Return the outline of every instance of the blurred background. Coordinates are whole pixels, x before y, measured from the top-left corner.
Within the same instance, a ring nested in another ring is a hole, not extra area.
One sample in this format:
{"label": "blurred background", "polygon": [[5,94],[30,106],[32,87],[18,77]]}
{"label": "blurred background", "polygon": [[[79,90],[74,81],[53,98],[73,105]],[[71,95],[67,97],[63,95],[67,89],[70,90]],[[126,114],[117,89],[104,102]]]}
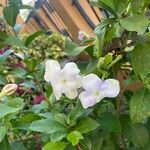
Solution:
{"label": "blurred background", "polygon": [[[103,10],[93,7],[89,4],[91,2],[88,0],[22,0],[23,3],[32,6],[36,7],[34,8],[36,9],[32,10],[27,9],[21,10],[21,14],[17,19],[17,23],[22,25],[23,27],[21,32],[30,33],[30,34],[40,30],[43,29],[50,32],[58,32],[70,37],[72,39],[77,42],[78,40],[78,31],[82,30],[83,31],[87,33],[91,36],[93,36],[94,35],[93,30],[99,23],[104,16],[108,16],[107,12]],[[4,6],[7,4],[6,0],[0,0],[0,3]],[[1,16],[2,12],[2,7],[1,9],[0,14]]]}

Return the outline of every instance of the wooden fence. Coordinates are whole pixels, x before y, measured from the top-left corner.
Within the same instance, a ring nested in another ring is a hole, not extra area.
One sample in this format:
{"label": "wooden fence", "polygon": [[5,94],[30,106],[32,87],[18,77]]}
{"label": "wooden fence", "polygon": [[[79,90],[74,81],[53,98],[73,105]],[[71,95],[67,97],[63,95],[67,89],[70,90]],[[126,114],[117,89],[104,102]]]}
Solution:
{"label": "wooden fence", "polygon": [[99,24],[104,15],[103,11],[97,8],[93,7],[89,4],[89,0],[38,0],[37,2],[40,6],[36,11],[31,13],[25,24],[24,29],[25,32],[31,33],[39,30],[43,28],[49,31],[55,32],[59,32],[65,35],[69,36],[76,41],[78,40],[78,30],[82,30],[86,32],[91,35],[94,35],[93,30],[95,26]]}

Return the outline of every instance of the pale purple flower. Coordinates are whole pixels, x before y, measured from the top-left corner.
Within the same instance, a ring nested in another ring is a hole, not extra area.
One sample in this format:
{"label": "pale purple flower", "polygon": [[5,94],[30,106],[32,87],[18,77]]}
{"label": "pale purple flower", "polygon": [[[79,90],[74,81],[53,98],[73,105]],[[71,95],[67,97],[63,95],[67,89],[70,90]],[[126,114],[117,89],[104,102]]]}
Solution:
{"label": "pale purple flower", "polygon": [[78,34],[78,38],[80,41],[84,40],[85,36],[83,31],[79,31]]}
{"label": "pale purple flower", "polygon": [[89,38],[89,35],[83,31],[79,31],[78,34],[78,39],[81,41]]}
{"label": "pale purple flower", "polygon": [[80,71],[75,63],[73,62],[66,63],[63,69],[61,69],[60,64],[55,60],[49,60],[46,62],[46,66],[45,73],[44,77],[47,82],[51,83],[51,85],[53,89],[54,94],[57,100],[59,100],[63,93],[64,94],[70,99],[73,99],[77,97],[78,95],[77,89],[81,87],[80,83],[81,79],[80,75],[79,74]]}
{"label": "pale purple flower", "polygon": [[118,80],[113,79],[101,80],[97,75],[93,74],[89,74],[89,75],[83,77],[82,82],[82,86],[84,90],[79,96],[79,98],[83,107],[84,108],[86,109],[87,108],[94,105],[102,100],[104,97],[113,98],[117,96],[119,94],[120,88]]}

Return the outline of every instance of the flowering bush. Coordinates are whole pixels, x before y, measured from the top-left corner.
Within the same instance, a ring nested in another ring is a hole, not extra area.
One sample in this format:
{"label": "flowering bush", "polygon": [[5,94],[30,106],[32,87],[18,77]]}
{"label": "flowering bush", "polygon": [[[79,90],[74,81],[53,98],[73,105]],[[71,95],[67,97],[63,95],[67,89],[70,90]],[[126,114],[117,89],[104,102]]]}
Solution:
{"label": "flowering bush", "polygon": [[[0,24],[0,48],[0,92],[0,150],[86,150],[149,150],[150,148],[150,62],[149,64],[150,54],[149,49],[150,45],[149,22],[149,0],[91,0],[91,4],[105,10],[109,14],[109,18],[104,18],[95,29],[95,37],[90,38],[89,34],[82,31],[79,32],[79,36],[80,44],[76,44],[67,37],[55,33],[47,37],[42,30],[30,35],[20,38],[19,31],[20,26],[16,25],[16,20],[20,9],[33,9],[29,6],[25,5],[19,0],[9,0],[9,3],[3,10],[4,17]],[[8,33],[6,26],[11,30]]]}

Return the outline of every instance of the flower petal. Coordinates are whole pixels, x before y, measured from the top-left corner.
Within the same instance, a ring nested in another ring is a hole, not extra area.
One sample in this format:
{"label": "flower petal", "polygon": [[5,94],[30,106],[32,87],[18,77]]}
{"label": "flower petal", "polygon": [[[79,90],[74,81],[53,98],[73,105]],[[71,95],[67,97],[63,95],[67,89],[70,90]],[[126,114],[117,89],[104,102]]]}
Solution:
{"label": "flower petal", "polygon": [[77,82],[71,81],[73,82],[67,82],[65,88],[64,94],[70,99],[72,99],[76,98],[78,94],[77,89]]}
{"label": "flower petal", "polygon": [[77,75],[81,72],[80,71],[77,66],[74,62],[68,62],[70,63],[66,63],[63,69],[64,70],[65,70],[67,76],[70,76]]}
{"label": "flower petal", "polygon": [[82,87],[87,91],[93,91],[98,90],[102,81],[101,80],[97,75],[93,74],[89,74],[89,75],[84,76],[82,80]]}
{"label": "flower petal", "polygon": [[100,87],[100,92],[104,97],[108,97],[112,98],[116,97],[119,93],[120,92],[120,88],[119,81],[114,79],[108,79],[104,81],[103,81]]}
{"label": "flower petal", "polygon": [[76,75],[72,76],[67,76],[66,78],[67,82],[76,82],[76,88],[80,88],[82,83],[82,77],[79,75]]}
{"label": "flower petal", "polygon": [[79,98],[83,107],[84,109],[85,107],[85,109],[94,105],[97,103],[97,97],[93,95],[88,92],[84,91],[85,92],[80,93]]}
{"label": "flower petal", "polygon": [[62,86],[59,84],[55,85],[52,85],[53,91],[54,94],[57,100],[59,100],[62,95]]}
{"label": "flower petal", "polygon": [[61,69],[60,64],[59,65],[58,61],[54,60],[49,60],[46,62],[45,73],[44,78],[47,82],[51,82],[52,81],[52,77],[55,73]]}

